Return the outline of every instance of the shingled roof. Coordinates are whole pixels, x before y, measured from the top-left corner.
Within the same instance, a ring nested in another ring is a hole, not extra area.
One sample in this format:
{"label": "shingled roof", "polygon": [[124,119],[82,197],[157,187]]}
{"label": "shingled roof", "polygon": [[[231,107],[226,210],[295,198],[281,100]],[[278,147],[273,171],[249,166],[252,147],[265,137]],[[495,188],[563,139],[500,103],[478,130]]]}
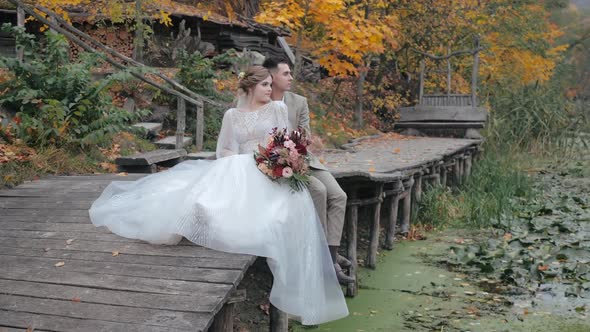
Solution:
{"label": "shingled roof", "polygon": [[[217,24],[236,28],[240,28],[254,32],[265,34],[273,33],[279,36],[287,36],[291,33],[286,29],[266,24],[257,23],[252,19],[246,18],[241,16],[231,19],[222,15],[209,11],[198,6],[184,4],[175,1],[173,6],[166,4],[148,5],[148,11],[157,12],[161,10],[171,14],[172,16],[183,17],[189,17],[198,18],[202,20]],[[72,21],[80,23],[98,19],[104,19],[108,17],[97,15],[91,15],[89,9],[84,5],[68,7],[68,12]],[[15,7],[8,0],[0,0],[0,10],[5,11],[14,11]],[[136,6],[133,2],[124,3],[125,6]]]}

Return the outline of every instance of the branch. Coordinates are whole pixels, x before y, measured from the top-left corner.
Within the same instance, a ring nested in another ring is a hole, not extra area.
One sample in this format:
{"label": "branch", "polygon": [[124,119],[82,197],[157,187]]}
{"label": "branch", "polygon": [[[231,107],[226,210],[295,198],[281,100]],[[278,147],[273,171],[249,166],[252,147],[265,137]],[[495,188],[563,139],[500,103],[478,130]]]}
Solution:
{"label": "branch", "polygon": [[412,51],[427,57],[435,61],[446,60],[452,57],[465,54],[469,54],[474,55],[483,50],[485,48],[481,47],[480,47],[469,50],[456,51],[444,56],[437,56],[429,54],[425,52],[423,52],[414,48],[410,48]]}

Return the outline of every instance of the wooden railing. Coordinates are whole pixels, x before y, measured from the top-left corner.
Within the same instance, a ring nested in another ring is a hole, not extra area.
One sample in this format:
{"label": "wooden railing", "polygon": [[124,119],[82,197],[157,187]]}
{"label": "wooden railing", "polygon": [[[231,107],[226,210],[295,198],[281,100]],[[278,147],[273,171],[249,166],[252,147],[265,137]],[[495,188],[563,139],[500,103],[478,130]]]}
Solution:
{"label": "wooden railing", "polygon": [[472,100],[472,95],[456,94],[442,94],[440,95],[424,95],[421,100],[420,105],[429,106],[460,106],[458,107],[477,106],[477,100],[474,106]]}

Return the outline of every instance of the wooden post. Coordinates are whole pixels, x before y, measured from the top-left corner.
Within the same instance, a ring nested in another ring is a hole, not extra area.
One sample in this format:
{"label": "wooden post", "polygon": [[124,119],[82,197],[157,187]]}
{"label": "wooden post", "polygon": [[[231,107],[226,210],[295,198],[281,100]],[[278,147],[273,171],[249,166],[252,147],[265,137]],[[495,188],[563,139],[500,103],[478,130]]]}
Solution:
{"label": "wooden post", "polygon": [[[21,6],[17,6],[17,26],[20,27],[25,27],[25,14],[24,10]],[[24,60],[24,52],[23,48],[17,45],[16,50],[17,59],[22,63]]]}
{"label": "wooden post", "polygon": [[221,309],[216,315],[213,323],[207,332],[222,332],[233,331],[233,315],[235,303],[229,303],[224,305]]}
{"label": "wooden post", "polygon": [[471,97],[472,107],[477,107],[477,80],[478,76],[479,58],[479,39],[480,38],[476,37],[475,42],[475,48],[473,68],[472,72],[471,93]]}
{"label": "wooden post", "polygon": [[470,154],[469,153],[466,157],[465,161],[464,174],[464,175],[466,178],[470,176],[471,175],[472,163],[472,155]]}
{"label": "wooden post", "polygon": [[[269,331],[272,332],[288,332],[288,315],[277,308],[274,305],[270,304],[269,313],[270,318]],[[226,331],[232,331],[231,329]]]}
{"label": "wooden post", "polygon": [[182,97],[177,97],[177,120],[176,137],[176,141],[175,148],[180,149],[184,148],[184,135],[186,124],[186,102]]}
{"label": "wooden post", "polygon": [[214,320],[211,326],[207,332],[222,332],[233,331],[233,324],[235,304],[246,300],[246,289],[240,290],[234,290],[233,294],[229,297],[227,301],[218,313],[215,315]]}
{"label": "wooden post", "polygon": [[416,213],[419,207],[419,203],[421,199],[422,193],[422,174],[423,173],[419,172],[414,175],[413,180],[414,178],[414,183],[412,187],[411,195],[412,197],[412,204],[411,206],[413,213]]}
{"label": "wooden post", "polygon": [[201,104],[200,105],[196,105],[196,125],[195,142],[197,151],[202,151],[203,147],[204,137],[204,106],[205,105]]}
{"label": "wooden post", "polygon": [[436,186],[440,186],[441,184],[441,176],[440,171],[441,173],[441,169],[440,165],[433,165],[431,171],[433,176],[432,183],[433,187]]}
{"label": "wooden post", "polygon": [[453,167],[453,179],[454,183],[452,183],[456,186],[459,186],[461,183],[461,164],[460,157],[456,157],[454,166]]}
{"label": "wooden post", "polygon": [[422,104],[422,102],[424,91],[424,83],[425,61],[423,58],[420,63],[420,69],[419,88],[419,100],[418,104]]}
{"label": "wooden post", "polygon": [[391,197],[390,202],[388,221],[388,224],[386,236],[384,243],[384,248],[388,250],[392,250],[394,246],[396,228],[398,211],[399,203],[399,198],[400,200],[399,194],[395,194]]}
{"label": "wooden post", "polygon": [[[346,215],[347,221],[347,254],[352,264],[349,269],[350,275],[356,277],[356,272],[358,268],[357,251],[357,243],[358,209],[358,205],[352,205],[347,207],[347,211]],[[358,287],[358,282],[356,281],[353,283],[347,285],[346,296],[353,297],[357,295]],[[357,195],[357,188],[353,185],[352,190],[348,196],[351,201],[356,199]]]}
{"label": "wooden post", "polygon": [[408,180],[408,186],[405,190],[403,203],[402,210],[401,233],[406,235],[409,233],[411,213],[412,203],[412,194],[414,183],[413,177]]}
{"label": "wooden post", "polygon": [[379,245],[380,225],[380,216],[381,206],[383,199],[383,183],[378,183],[375,191],[375,195],[378,199],[374,206],[373,215],[372,225],[370,231],[370,243],[366,261],[366,267],[373,269],[375,269],[377,260],[377,253]]}

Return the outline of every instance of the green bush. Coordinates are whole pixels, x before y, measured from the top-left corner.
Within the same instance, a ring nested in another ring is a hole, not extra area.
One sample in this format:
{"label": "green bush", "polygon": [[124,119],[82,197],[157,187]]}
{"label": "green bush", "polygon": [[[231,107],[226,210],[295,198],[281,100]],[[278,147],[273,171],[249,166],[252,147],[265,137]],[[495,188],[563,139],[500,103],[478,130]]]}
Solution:
{"label": "green bush", "polygon": [[[196,93],[210,98],[215,100],[229,102],[234,96],[219,93],[215,87],[214,80],[225,74],[216,72],[215,67],[221,64],[233,63],[234,59],[230,54],[222,54],[214,58],[210,59],[204,57],[199,53],[188,54],[186,51],[182,51],[179,56],[177,79],[188,88]],[[224,109],[206,104],[204,115],[204,150],[214,150],[223,117]],[[194,119],[196,116],[194,107],[189,107],[187,117]],[[187,121],[187,131],[194,132],[194,121]]]}
{"label": "green bush", "polygon": [[130,113],[113,105],[107,90],[113,83],[128,80],[132,76],[127,72],[120,72],[100,80],[92,80],[91,68],[98,66],[101,60],[97,55],[82,53],[78,62],[72,62],[69,58],[69,45],[65,37],[48,31],[43,42],[36,41],[34,36],[25,32],[23,28],[15,27],[9,24],[3,24],[2,31],[15,35],[17,42],[24,50],[24,61],[20,62],[14,58],[0,57],[0,66],[8,69],[10,79],[0,84],[0,104],[17,112],[12,135],[32,147],[55,146],[64,146],[83,147],[98,143],[105,138],[108,134],[130,129],[129,124],[145,115],[145,111]]}

